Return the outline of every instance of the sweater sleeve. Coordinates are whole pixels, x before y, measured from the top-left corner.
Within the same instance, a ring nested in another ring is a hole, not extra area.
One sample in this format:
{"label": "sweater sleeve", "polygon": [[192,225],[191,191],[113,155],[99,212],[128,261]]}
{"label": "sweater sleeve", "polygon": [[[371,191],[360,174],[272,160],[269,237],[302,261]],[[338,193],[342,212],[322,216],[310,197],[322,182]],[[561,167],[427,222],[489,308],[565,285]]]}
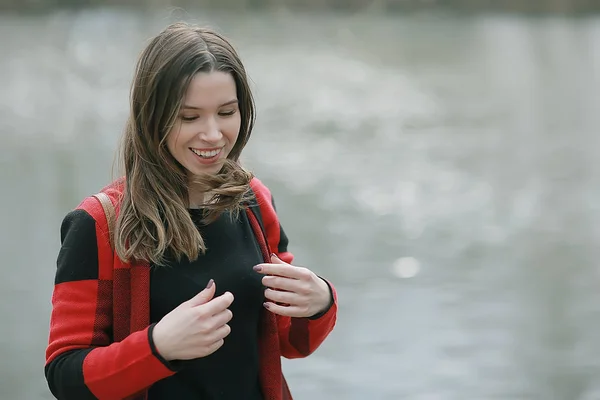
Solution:
{"label": "sweater sleeve", "polygon": [[[109,246],[105,230],[105,219],[100,223],[91,215],[97,215],[102,210],[77,208],[66,216],[61,227],[61,246],[57,261],[57,267],[52,298],[52,309],[50,323],[49,342],[46,352],[45,375],[50,389],[55,397],[61,400],[110,399],[122,399],[136,394],[157,381],[175,373],[157,353],[151,340],[153,325],[132,334],[120,342],[112,343],[112,261],[104,250]],[[94,199],[86,204],[94,206],[101,207]]]}
{"label": "sweater sleeve", "polygon": [[[277,315],[277,319],[281,352],[284,357],[292,359],[306,357],[315,351],[324,341],[333,329],[336,323],[338,302],[336,289],[330,281],[324,279],[328,285],[332,296],[332,301],[327,310],[315,316],[308,318],[293,318]],[[279,221],[273,196],[267,187],[255,177],[251,183],[258,200],[269,247],[280,259],[289,264],[293,264],[294,256],[288,249],[289,241]]]}

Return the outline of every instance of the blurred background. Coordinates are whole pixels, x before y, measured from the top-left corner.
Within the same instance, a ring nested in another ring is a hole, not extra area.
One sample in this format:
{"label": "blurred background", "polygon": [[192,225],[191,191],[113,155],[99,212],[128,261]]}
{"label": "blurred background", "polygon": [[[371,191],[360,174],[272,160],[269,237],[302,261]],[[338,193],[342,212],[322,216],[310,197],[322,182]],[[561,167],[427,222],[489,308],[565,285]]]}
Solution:
{"label": "blurred background", "polygon": [[185,20],[215,27],[232,39],[242,55],[254,85],[259,112],[256,128],[243,160],[273,191],[297,261],[334,281],[340,294],[338,327],[318,351],[307,359],[284,362],[284,368],[296,399],[526,400],[600,400],[600,135],[600,0],[227,0],[175,2],[156,0],[0,0],[0,255],[0,361],[0,399],[51,400],[43,374],[51,296],[61,219],[83,199],[110,181],[114,153],[128,110],[128,93],[135,60],[148,39],[172,21]]}

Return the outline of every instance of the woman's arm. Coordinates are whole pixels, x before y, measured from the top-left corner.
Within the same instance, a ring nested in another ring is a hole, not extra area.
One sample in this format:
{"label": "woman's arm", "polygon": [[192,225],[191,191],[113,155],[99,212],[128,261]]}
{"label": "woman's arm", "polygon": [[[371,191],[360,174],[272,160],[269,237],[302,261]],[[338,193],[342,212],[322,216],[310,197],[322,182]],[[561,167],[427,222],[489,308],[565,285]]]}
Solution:
{"label": "woman's arm", "polygon": [[[332,283],[322,278],[329,288],[331,300],[327,308],[314,316],[303,318],[289,317],[276,314],[277,318],[280,342],[280,347],[282,355],[287,358],[299,358],[308,356],[317,349],[333,329],[335,325],[337,316],[337,293]],[[269,189],[255,177],[252,182],[252,188],[258,200],[264,226],[270,249],[285,263],[292,264],[294,256],[288,250],[288,239],[279,222],[276,212],[274,201]]]}
{"label": "woman's arm", "polygon": [[306,357],[314,352],[323,343],[335,326],[337,314],[337,295],[332,285],[326,281],[328,284],[332,298],[332,301],[327,309],[315,316],[311,317],[300,318],[277,315],[278,328],[280,341],[280,348],[283,356],[290,359]]}
{"label": "woman's arm", "polygon": [[61,247],[57,261],[57,268],[52,299],[52,311],[50,324],[49,343],[46,352],[45,374],[51,392],[60,400],[108,399],[123,399],[145,389],[153,383],[175,373],[156,351],[152,342],[152,326],[132,334],[121,342],[111,343],[113,314],[112,305],[112,259],[106,256],[108,243],[106,232],[106,222],[101,206],[94,198],[85,200],[80,206],[65,217],[61,227]]}

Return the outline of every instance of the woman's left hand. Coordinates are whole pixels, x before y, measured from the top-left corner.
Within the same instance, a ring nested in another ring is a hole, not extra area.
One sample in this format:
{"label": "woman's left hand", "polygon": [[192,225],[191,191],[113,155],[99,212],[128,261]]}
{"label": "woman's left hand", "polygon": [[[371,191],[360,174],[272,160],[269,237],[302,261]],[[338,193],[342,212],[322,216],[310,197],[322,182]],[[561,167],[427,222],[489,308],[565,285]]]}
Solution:
{"label": "woman's left hand", "polygon": [[283,261],[273,254],[271,258],[272,263],[263,263],[255,266],[253,270],[266,275],[262,280],[263,285],[267,287],[265,291],[265,297],[269,300],[263,304],[269,311],[283,316],[296,317],[311,317],[324,311],[328,308],[332,301],[331,293],[327,284],[324,280],[320,278],[307,268],[294,266]]}

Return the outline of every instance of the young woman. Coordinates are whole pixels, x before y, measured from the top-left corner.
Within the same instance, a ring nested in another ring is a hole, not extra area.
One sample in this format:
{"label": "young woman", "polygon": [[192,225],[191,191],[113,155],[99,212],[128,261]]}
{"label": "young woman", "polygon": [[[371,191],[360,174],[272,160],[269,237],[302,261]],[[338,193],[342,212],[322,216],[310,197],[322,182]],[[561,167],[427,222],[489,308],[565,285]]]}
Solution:
{"label": "young woman", "polygon": [[244,67],[232,45],[218,33],[178,22],[166,28],[149,43],[138,60],[131,92],[131,111],[124,135],[122,153],[125,175],[95,195],[87,198],[64,218],[61,229],[61,249],[58,257],[45,373],[51,392],[60,400],[108,399],[249,400],[280,400],[292,398],[281,370],[281,357],[296,358],[308,356],[323,342],[336,324],[337,296],[332,285],[308,269],[292,265],[293,258],[268,188],[239,165],[238,159],[251,134],[256,112]]}

